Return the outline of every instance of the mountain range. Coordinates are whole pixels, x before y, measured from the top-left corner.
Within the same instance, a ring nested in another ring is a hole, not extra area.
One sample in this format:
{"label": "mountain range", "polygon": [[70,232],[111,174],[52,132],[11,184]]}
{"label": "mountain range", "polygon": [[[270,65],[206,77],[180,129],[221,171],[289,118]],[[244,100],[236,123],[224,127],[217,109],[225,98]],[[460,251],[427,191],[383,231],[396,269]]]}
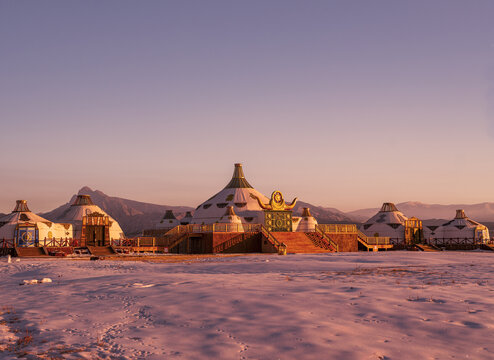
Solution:
{"label": "mountain range", "polygon": [[60,215],[75,201],[77,194],[91,195],[92,202],[100,207],[118,222],[127,236],[133,236],[141,234],[143,229],[152,229],[161,220],[166,210],[172,210],[177,217],[183,217],[187,211],[195,210],[191,207],[183,206],[160,205],[109,196],[98,190],[94,191],[86,186],[77,191],[79,192],[73,195],[69,202],[51,211],[40,215],[50,220],[56,219]]}
{"label": "mountain range", "polygon": [[[98,190],[93,190],[86,186],[71,197],[70,201],[51,211],[39,215],[53,221],[64,212],[74,201],[78,194],[90,195],[94,203],[99,206],[119,223],[127,236],[135,236],[141,234],[143,229],[152,229],[162,218],[166,210],[172,210],[177,218],[183,217],[188,210],[193,212],[194,208],[186,206],[159,205],[110,196]],[[494,222],[494,203],[485,203],[470,205],[450,205],[428,204],[417,202],[404,202],[396,205],[399,210],[409,217],[414,216],[422,220],[431,219],[454,219],[456,209],[463,209],[470,218],[482,222]],[[334,208],[317,206],[301,201],[299,201],[294,209],[294,215],[301,215],[303,207],[309,207],[312,215],[321,223],[362,223],[378,212],[380,208],[370,208],[353,211],[346,213]],[[443,220],[435,220],[439,223]]]}

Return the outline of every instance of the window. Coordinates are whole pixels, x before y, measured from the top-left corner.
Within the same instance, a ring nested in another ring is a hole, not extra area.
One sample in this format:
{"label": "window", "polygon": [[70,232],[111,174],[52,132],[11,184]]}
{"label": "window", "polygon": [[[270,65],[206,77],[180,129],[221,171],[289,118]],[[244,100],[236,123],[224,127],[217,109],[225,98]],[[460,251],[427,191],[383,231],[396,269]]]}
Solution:
{"label": "window", "polygon": [[219,208],[223,208],[227,206],[229,204],[227,203],[219,203],[215,205]]}
{"label": "window", "polygon": [[234,197],[234,196],[233,194],[229,194],[226,198],[225,201],[229,202],[227,201],[232,201]]}
{"label": "window", "polygon": [[239,203],[234,203],[235,206],[239,208],[242,208],[246,206],[247,204],[246,202],[243,202]]}
{"label": "window", "polygon": [[211,205],[212,204],[204,204],[203,207],[204,209],[208,209]]}

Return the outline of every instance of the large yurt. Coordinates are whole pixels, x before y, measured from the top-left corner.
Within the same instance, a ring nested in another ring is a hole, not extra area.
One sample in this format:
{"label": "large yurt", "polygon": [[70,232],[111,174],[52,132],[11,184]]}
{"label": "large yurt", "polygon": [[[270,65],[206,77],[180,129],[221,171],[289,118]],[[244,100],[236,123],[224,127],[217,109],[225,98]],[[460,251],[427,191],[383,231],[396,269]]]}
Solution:
{"label": "large yurt", "polygon": [[78,195],[73,204],[55,220],[72,224],[74,228],[74,239],[83,240],[89,245],[109,245],[110,240],[118,240],[124,238],[124,234],[118,222],[111,217],[98,206],[93,203],[89,195]]}
{"label": "large yurt", "polygon": [[15,208],[11,213],[0,218],[0,239],[14,239],[17,246],[42,246],[49,245],[51,240],[70,239],[73,235],[73,228],[71,224],[54,223],[30,211],[26,200],[17,200]]}
{"label": "large yurt", "polygon": [[235,164],[233,175],[229,183],[219,192],[198,206],[194,213],[191,224],[208,224],[219,223],[221,219],[225,214],[227,207],[233,207],[235,214],[240,218],[242,223],[247,224],[264,223],[264,213],[255,197],[256,196],[264,203],[268,203],[269,199],[261,193],[252,187],[246,179],[241,164]]}
{"label": "large yurt", "polygon": [[303,212],[301,217],[294,217],[293,220],[293,231],[302,232],[314,232],[316,227],[318,224],[317,220],[311,215],[310,210],[309,208],[305,207],[304,206],[303,211]]}
{"label": "large yurt", "polygon": [[171,229],[178,225],[180,225],[180,221],[176,218],[172,210],[166,210],[165,214],[161,220],[156,226],[157,229]]}
{"label": "large yurt", "polygon": [[389,237],[393,243],[400,243],[405,241],[405,225],[408,218],[396,208],[395,204],[391,203],[384,203],[378,213],[369,219],[362,225],[361,230],[366,236],[371,237],[379,236],[380,237]]}
{"label": "large yurt", "polygon": [[489,231],[487,227],[475,221],[468,218],[463,209],[456,210],[456,217],[448,222],[434,229],[429,228],[425,234],[426,239],[430,242],[436,244],[466,244],[483,243],[489,239]]}

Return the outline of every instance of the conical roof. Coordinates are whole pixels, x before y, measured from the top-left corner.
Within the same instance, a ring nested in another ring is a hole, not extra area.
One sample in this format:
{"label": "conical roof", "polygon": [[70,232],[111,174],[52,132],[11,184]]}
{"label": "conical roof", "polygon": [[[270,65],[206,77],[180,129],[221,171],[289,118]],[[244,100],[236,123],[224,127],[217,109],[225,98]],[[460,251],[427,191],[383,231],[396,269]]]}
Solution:
{"label": "conical roof", "polygon": [[457,211],[456,209],[456,214],[454,219],[442,225],[442,228],[453,227],[461,228],[466,227],[476,227],[482,224],[468,218],[465,213],[463,209],[458,209]]}
{"label": "conical roof", "polygon": [[383,203],[382,208],[381,206],[380,212],[393,212],[398,211],[394,203]]}
{"label": "conical roof", "polygon": [[225,188],[198,206],[194,213],[191,223],[198,224],[209,224],[218,222],[224,214],[228,206],[232,206],[236,214],[241,218],[242,222],[253,223],[259,223],[261,216],[263,219],[264,213],[254,196],[259,197],[264,203],[268,203],[269,199],[261,193],[252,187],[245,177],[241,164],[238,163],[234,165],[234,170],[232,178]]}
{"label": "conical roof", "polygon": [[294,231],[303,232],[313,232],[318,223],[316,219],[312,216],[310,212],[310,208],[304,206],[301,218],[293,218],[296,219],[300,219],[296,221],[293,224]]}
{"label": "conical roof", "polygon": [[165,214],[163,218],[164,220],[167,219],[176,220],[176,218],[174,214],[173,215],[173,210],[166,210]]}
{"label": "conical roof", "polygon": [[103,210],[99,206],[95,205],[89,195],[77,195],[76,199],[70,207],[69,207],[59,216],[55,220],[60,222],[69,223],[74,225],[74,237],[78,239],[82,236],[82,220],[84,216],[97,213],[109,217],[110,225],[110,239],[119,239],[124,237],[123,231],[117,221],[110,216]]}
{"label": "conical roof", "polygon": [[183,225],[188,225],[191,221],[193,217],[190,211],[187,211],[185,215],[181,220],[180,218],[180,224]]}
{"label": "conical roof", "polygon": [[306,207],[304,207],[303,210],[302,217],[310,217],[312,216],[310,212],[310,208]]}
{"label": "conical roof", "polygon": [[409,220],[404,214],[399,211],[393,203],[383,203],[382,207],[378,213],[369,219],[367,220],[365,224],[377,224],[381,223],[386,224],[397,224],[404,225],[406,220]]}
{"label": "conical roof", "polygon": [[66,224],[54,223],[30,211],[26,200],[17,200],[15,208],[11,213],[0,218],[0,238],[10,239],[14,237],[15,231],[18,226],[23,226],[36,227],[38,230],[40,239],[56,237],[54,238],[71,238],[73,235],[72,226]]}
{"label": "conical roof", "polygon": [[455,219],[466,219],[467,217],[463,209],[458,209],[457,211],[456,209],[456,214]]}
{"label": "conical roof", "polygon": [[16,203],[16,205],[13,211],[14,212],[30,212],[30,211],[27,205],[27,201],[25,200],[17,200]]}
{"label": "conical roof", "polygon": [[91,195],[77,195],[76,199],[74,202],[71,206],[79,206],[94,205],[94,204],[90,196]]}
{"label": "conical roof", "polygon": [[16,205],[14,209],[11,213],[4,216],[0,218],[0,222],[5,224],[8,223],[28,223],[45,222],[50,223],[50,221],[30,211],[27,204],[27,200],[17,200]]}
{"label": "conical roof", "polygon": [[180,224],[179,219],[178,221],[174,214],[172,210],[166,210],[165,214],[161,221],[157,224],[157,228],[161,229],[165,229],[172,228]]}
{"label": "conical roof", "polygon": [[225,188],[253,188],[248,182],[245,178],[243,170],[242,165],[241,163],[236,163],[234,168],[234,172],[232,178]]}
{"label": "conical roof", "polygon": [[242,224],[240,217],[236,215],[233,206],[228,206],[223,216],[220,218],[219,223],[238,224]]}

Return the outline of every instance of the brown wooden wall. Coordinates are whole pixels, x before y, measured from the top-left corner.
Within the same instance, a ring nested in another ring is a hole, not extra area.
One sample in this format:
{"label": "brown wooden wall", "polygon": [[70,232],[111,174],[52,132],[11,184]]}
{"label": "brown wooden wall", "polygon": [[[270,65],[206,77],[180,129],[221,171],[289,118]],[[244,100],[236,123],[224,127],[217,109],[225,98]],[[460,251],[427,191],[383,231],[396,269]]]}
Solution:
{"label": "brown wooden wall", "polygon": [[341,252],[357,252],[358,250],[358,245],[357,234],[347,233],[348,234],[342,233],[328,233],[327,235],[334,241],[338,244],[338,251]]}

